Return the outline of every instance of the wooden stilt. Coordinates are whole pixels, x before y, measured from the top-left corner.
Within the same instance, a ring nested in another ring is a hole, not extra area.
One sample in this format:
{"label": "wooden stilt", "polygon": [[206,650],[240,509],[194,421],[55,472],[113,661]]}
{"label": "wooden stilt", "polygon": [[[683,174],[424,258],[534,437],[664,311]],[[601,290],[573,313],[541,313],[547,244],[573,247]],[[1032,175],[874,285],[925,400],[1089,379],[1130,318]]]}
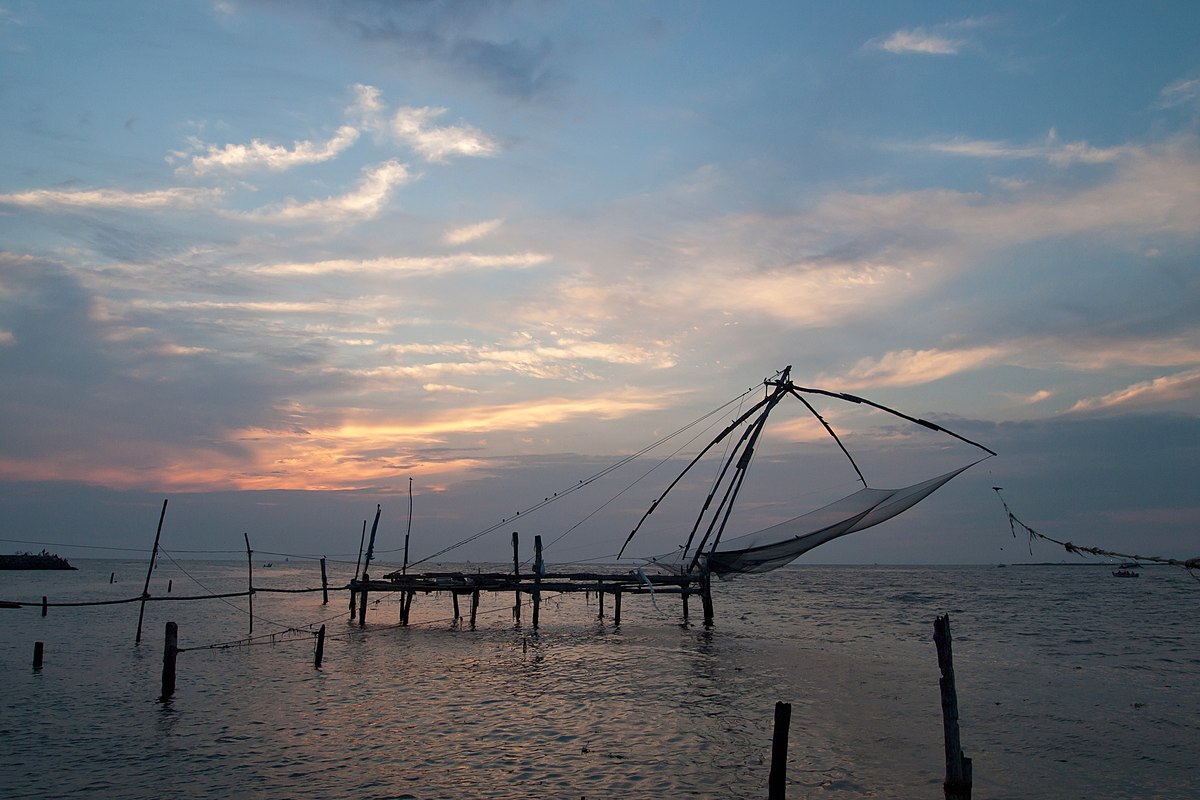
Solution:
{"label": "wooden stilt", "polygon": [[458,593],[457,591],[452,591],[453,605],[453,620],[457,622],[461,617]]}
{"label": "wooden stilt", "polygon": [[173,585],[173,580],[169,579],[168,583],[167,592],[171,593]]}
{"label": "wooden stilt", "polygon": [[41,670],[43,665],[44,647],[44,643],[41,641],[36,641],[34,646],[33,661],[32,668],[35,670]]}
{"label": "wooden stilt", "polygon": [[972,788],[972,772],[971,759],[966,757],[961,749],[958,706],[952,655],[952,647],[949,615],[936,617],[934,625],[934,635],[941,675],[939,682],[943,716],[946,765],[946,777],[944,783],[945,800],[970,800]]}
{"label": "wooden stilt", "polygon": [[323,596],[323,605],[327,605],[329,601],[328,592],[328,584],[326,566],[326,557],[321,557],[320,562]]}
{"label": "wooden stilt", "polygon": [[325,638],[326,632],[326,627],[323,623],[318,631],[316,647],[314,658],[314,668],[320,669],[322,664]]}
{"label": "wooden stilt", "polygon": [[621,623],[621,614],[622,592],[621,588],[617,587],[614,593],[614,626],[619,626]]}
{"label": "wooden stilt", "polygon": [[535,535],[535,561],[532,622],[535,631],[538,629],[540,613],[541,593],[541,579],[544,572],[544,564],[542,554],[542,541],[540,535]]}
{"label": "wooden stilt", "polygon": [[711,573],[705,568],[701,573],[700,584],[705,626],[712,627],[714,616],[714,612],[711,594]]}
{"label": "wooden stilt", "polygon": [[166,623],[163,657],[163,663],[160,700],[164,701],[168,700],[173,696],[176,686],[176,663],[178,651],[178,627],[176,622],[170,621]]}
{"label": "wooden stilt", "polygon": [[403,625],[407,626],[409,623],[411,606],[415,597],[415,591],[408,591],[402,598]]}
{"label": "wooden stilt", "polygon": [[248,539],[248,533],[244,532],[248,562],[248,592],[247,596],[249,608],[248,623],[248,638],[252,637],[254,616],[253,607],[253,599],[254,595],[253,582],[252,553]]}
{"label": "wooden stilt", "polygon": [[[364,520],[360,540],[360,549],[356,563],[356,569],[353,581],[358,582],[364,543],[365,545],[366,528],[367,520]],[[356,593],[354,589],[351,589],[349,603],[350,620],[352,623],[356,615]]]}
{"label": "wooden stilt", "polygon": [[769,800],[781,800],[785,799],[787,754],[791,712],[791,705],[787,703],[776,702],[775,709],[771,764],[769,778]]}
{"label": "wooden stilt", "polygon": [[381,505],[377,504],[377,509],[372,528],[362,572],[362,592],[360,600],[359,617],[359,623],[360,627],[365,626],[365,622],[368,591],[366,587],[369,581],[369,576],[368,572],[370,563],[373,558],[373,549],[376,537],[379,522],[381,514]]}
{"label": "wooden stilt", "polygon": [[[513,569],[514,582],[520,582],[519,563],[518,532],[513,530],[512,537],[513,559]],[[521,617],[521,593],[519,587],[514,593],[513,620],[519,624]]]}
{"label": "wooden stilt", "polygon": [[602,620],[604,617],[604,590],[602,582],[598,582],[597,587],[598,609],[598,619]]}
{"label": "wooden stilt", "polygon": [[683,617],[684,622],[687,623],[689,616],[689,593],[686,589],[681,592]]}
{"label": "wooden stilt", "polygon": [[111,584],[115,583],[115,572],[110,573],[110,584]]}
{"label": "wooden stilt", "polygon": [[470,624],[471,629],[475,629],[476,625],[477,614],[480,598],[480,591],[477,589],[472,592]]}

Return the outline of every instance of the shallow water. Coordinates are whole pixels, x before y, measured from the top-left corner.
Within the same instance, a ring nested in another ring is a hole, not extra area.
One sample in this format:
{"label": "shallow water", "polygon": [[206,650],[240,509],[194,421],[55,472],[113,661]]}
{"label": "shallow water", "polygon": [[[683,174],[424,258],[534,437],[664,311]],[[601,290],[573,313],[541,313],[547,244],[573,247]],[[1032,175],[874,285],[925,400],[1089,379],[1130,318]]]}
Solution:
{"label": "shallow water", "polygon": [[[1106,567],[802,567],[715,584],[716,625],[703,628],[696,601],[685,626],[678,597],[624,597],[621,627],[599,618],[595,597],[577,595],[548,599],[538,632],[512,624],[512,596],[483,597],[477,629],[452,622],[450,597],[417,596],[409,628],[398,628],[397,597],[372,598],[365,630],[348,623],[347,596],[256,594],[254,635],[281,633],[254,646],[206,647],[247,637],[246,600],[149,603],[140,646],[133,643],[139,604],[86,608],[2,609],[0,792],[11,798],[101,797],[546,798],[678,796],[761,799],[767,792],[774,702],[793,706],[787,775],[789,798],[940,798],[944,764],[933,618],[951,614],[964,752],[973,759],[976,798],[1192,798],[1200,796],[1200,647],[1188,630],[1200,601],[1200,585],[1183,570],[1147,568],[1139,579],[1114,579]],[[141,593],[144,563],[79,560],[79,572],[0,572],[0,599],[35,602],[133,597]],[[182,562],[158,567],[150,593],[177,596],[244,589],[246,565],[229,562]],[[158,702],[165,621],[178,621],[181,652],[175,698]],[[320,586],[316,563],[290,562],[255,571],[257,586]],[[282,630],[327,624],[323,667],[312,668],[314,638]],[[332,565],[330,585],[344,585],[354,566]],[[45,641],[45,666],[31,670],[33,642]]]}

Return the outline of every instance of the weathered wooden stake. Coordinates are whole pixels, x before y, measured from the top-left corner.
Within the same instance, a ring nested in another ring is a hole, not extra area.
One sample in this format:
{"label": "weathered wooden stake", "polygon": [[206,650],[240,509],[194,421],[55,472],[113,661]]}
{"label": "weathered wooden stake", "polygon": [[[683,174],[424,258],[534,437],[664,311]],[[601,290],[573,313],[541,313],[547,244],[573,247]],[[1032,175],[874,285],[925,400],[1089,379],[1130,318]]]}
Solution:
{"label": "weathered wooden stake", "polygon": [[314,667],[319,669],[322,663],[325,637],[326,633],[326,627],[323,623],[318,631],[314,662]]}
{"label": "weathered wooden stake", "polygon": [[360,627],[365,626],[366,609],[368,594],[367,585],[369,581],[369,577],[368,572],[370,563],[373,558],[373,550],[377,532],[381,511],[381,505],[377,504],[377,509],[372,528],[365,561],[363,562],[362,581],[363,586],[360,600],[359,617],[359,623]]}
{"label": "weathered wooden stake", "polygon": [[533,603],[532,624],[535,631],[538,629],[539,623],[541,596],[541,578],[544,571],[544,566],[542,554],[542,541],[540,535],[535,535],[535,558],[534,587],[532,595]]}
{"label": "weathered wooden stake", "polygon": [[614,626],[619,626],[621,623],[621,614],[622,592],[621,588],[618,586],[614,593]]}
{"label": "weathered wooden stake", "polygon": [[971,759],[966,757],[961,749],[958,707],[952,656],[952,646],[949,615],[936,617],[934,624],[934,636],[941,675],[939,683],[943,716],[946,763],[946,777],[944,783],[945,800],[970,800],[972,787],[972,772]]}
{"label": "weathered wooden stake", "polygon": [[110,573],[110,584],[111,584],[115,583],[115,572]]}
{"label": "weathered wooden stake", "polygon": [[602,582],[598,582],[597,594],[598,600],[598,619],[601,620],[604,618],[604,590]]}
{"label": "weathered wooden stake", "polygon": [[178,627],[176,622],[170,621],[166,623],[163,657],[162,682],[160,700],[165,701],[173,696],[176,686],[176,663],[178,651]]}
{"label": "weathered wooden stake", "polygon": [[[360,540],[360,549],[356,563],[356,569],[353,581],[358,582],[363,549],[365,541],[366,529],[367,520],[363,520],[362,534]],[[350,620],[353,621],[356,615],[356,592],[351,588],[349,602]]]}
{"label": "weathered wooden stake", "polygon": [[711,627],[713,624],[714,612],[711,594],[711,573],[705,568],[701,573],[700,584],[705,626]]}
{"label": "weathered wooden stake", "polygon": [[167,592],[171,594],[173,584],[173,580],[169,579],[168,583]]}
{"label": "weathered wooden stake", "polygon": [[43,641],[36,641],[34,647],[33,660],[33,664],[32,666],[34,670],[41,670],[43,665],[44,645]]}
{"label": "weathered wooden stake", "polygon": [[689,595],[686,588],[681,593],[682,601],[683,619],[685,623],[689,620]]}
{"label": "weathered wooden stake", "polygon": [[328,584],[326,566],[326,558],[322,557],[320,560],[321,573],[323,596],[323,605],[327,605],[329,601],[328,592]]}
{"label": "weathered wooden stake", "polygon": [[41,612],[41,616],[46,617],[48,613],[48,600],[47,596],[42,596]]}
{"label": "weathered wooden stake", "polygon": [[453,617],[454,621],[458,621],[461,617],[458,595],[458,592],[452,590],[453,606]]}
{"label": "weathered wooden stake", "polygon": [[138,625],[135,642],[140,644],[146,599],[150,596],[148,591],[149,585],[154,567],[168,500],[165,498],[161,511],[145,583],[142,595],[142,600],[140,606]]}
{"label": "weathered wooden stake", "polygon": [[781,800],[785,798],[787,756],[791,711],[791,703],[776,702],[775,708],[771,763],[769,778],[769,800]]}
{"label": "weathered wooden stake", "polygon": [[480,591],[477,589],[472,592],[470,625],[471,629],[475,629],[476,626],[477,612],[480,600]]}
{"label": "weathered wooden stake", "polygon": [[407,591],[401,597],[401,624],[406,627],[409,623],[410,609],[415,595],[415,591]]}
{"label": "weathered wooden stake", "polygon": [[[520,581],[519,565],[518,532],[513,530],[512,538],[514,577],[515,583]],[[521,593],[519,587],[514,593],[513,620],[519,624],[521,617]]]}

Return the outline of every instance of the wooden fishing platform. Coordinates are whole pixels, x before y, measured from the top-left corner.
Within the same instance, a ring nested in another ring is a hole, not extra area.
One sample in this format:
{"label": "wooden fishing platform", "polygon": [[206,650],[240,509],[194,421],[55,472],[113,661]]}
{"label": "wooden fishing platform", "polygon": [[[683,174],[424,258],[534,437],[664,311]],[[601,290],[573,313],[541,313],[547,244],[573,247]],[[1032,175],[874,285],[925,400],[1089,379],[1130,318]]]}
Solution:
{"label": "wooden fishing platform", "polygon": [[512,572],[410,572],[403,570],[389,573],[378,579],[371,579],[367,573],[350,582],[351,615],[357,614],[360,625],[365,624],[367,598],[372,593],[380,592],[400,595],[400,625],[407,625],[412,602],[416,595],[449,594],[452,598],[455,619],[460,619],[459,597],[470,597],[470,624],[474,626],[481,593],[514,593],[513,619],[520,622],[524,595],[532,608],[532,627],[537,630],[540,620],[540,608],[543,592],[562,594],[585,592],[597,594],[601,617],[604,613],[604,595],[612,595],[614,624],[620,624],[622,597],[626,594],[650,594],[681,596],[684,620],[688,618],[690,596],[700,596],[706,626],[713,622],[710,576],[707,572],[679,575],[660,574],[648,575],[641,570],[622,573],[580,572],[547,572],[541,554],[540,536],[535,538],[535,560],[532,571],[522,574],[515,555]]}

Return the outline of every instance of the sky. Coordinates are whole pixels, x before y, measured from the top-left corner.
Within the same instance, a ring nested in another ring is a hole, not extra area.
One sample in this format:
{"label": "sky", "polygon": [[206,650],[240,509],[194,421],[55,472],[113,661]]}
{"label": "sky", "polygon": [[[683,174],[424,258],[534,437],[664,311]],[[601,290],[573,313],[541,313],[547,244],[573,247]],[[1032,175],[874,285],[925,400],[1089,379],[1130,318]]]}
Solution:
{"label": "sky", "polygon": [[[797,385],[853,393],[944,426],[997,452],[900,518],[810,552],[801,563],[979,563],[1076,560],[1058,549],[1013,538],[994,485],[1024,523],[1080,545],[1183,558],[1200,555],[1200,49],[1200,6],[1192,2],[664,2],[225,0],[106,3],[0,1],[0,549],[114,557],[148,551],[165,498],[164,549],[180,553],[258,551],[355,557],[365,520],[383,506],[377,549],[396,562],[411,515],[412,562],[490,530],[442,559],[508,560],[511,532],[544,537],[549,561],[609,560],[643,512],[701,445],[763,393],[762,381],[789,365]],[[807,409],[791,401],[772,415],[728,535],[791,517],[860,487],[852,468]],[[876,487],[910,484],[976,460],[978,449],[889,415],[819,396],[811,400]],[[691,525],[703,486],[663,505],[628,553],[647,556],[673,548]],[[698,419],[705,421],[617,470],[607,469]]]}

